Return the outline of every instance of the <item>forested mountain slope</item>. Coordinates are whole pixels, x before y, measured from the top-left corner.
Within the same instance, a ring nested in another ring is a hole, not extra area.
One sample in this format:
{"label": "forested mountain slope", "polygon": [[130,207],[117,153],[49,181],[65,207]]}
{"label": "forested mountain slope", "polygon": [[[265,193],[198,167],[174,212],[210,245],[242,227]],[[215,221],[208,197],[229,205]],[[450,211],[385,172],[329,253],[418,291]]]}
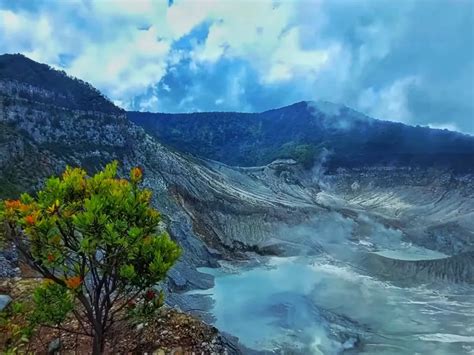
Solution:
{"label": "forested mountain slope", "polygon": [[400,123],[372,119],[344,106],[325,102],[300,102],[293,105],[260,113],[215,112],[205,113],[176,114],[129,112],[127,117],[163,142],[179,150],[232,165],[249,166],[266,164],[277,158],[295,158],[309,167],[313,161],[323,151],[329,152],[327,166],[331,168],[343,167],[396,166],[446,167],[463,171],[474,169],[474,137],[450,131],[408,126]]}

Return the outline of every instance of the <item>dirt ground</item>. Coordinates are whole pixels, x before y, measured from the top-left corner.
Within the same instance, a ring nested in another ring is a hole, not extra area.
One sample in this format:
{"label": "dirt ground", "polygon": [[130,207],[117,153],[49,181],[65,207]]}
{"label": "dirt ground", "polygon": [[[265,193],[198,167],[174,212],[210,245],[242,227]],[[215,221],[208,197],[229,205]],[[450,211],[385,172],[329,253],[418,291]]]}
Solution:
{"label": "dirt ground", "polygon": [[[198,319],[180,311],[163,307],[157,315],[149,322],[136,325],[131,325],[125,322],[119,323],[113,330],[106,345],[106,354],[145,353],[161,355],[170,354],[227,354],[234,353],[228,346],[227,342],[219,333],[217,329],[204,323]],[[16,351],[39,354],[48,354],[48,349],[54,344],[61,354],[89,354],[92,343],[90,336],[78,335],[61,330],[44,327],[37,329],[28,342]],[[24,299],[30,295],[40,279],[32,278],[0,279],[0,293],[11,295],[14,301]],[[11,341],[9,332],[2,330],[0,324],[0,352],[5,351]],[[73,317],[61,325],[69,329],[79,329],[77,322]],[[20,324],[22,320],[17,314],[15,321]]]}

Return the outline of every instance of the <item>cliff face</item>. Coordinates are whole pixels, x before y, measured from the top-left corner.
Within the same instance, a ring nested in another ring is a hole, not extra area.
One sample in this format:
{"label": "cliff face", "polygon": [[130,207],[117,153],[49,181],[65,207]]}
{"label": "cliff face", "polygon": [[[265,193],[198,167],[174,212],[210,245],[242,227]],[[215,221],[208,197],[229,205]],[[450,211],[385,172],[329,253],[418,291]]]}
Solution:
{"label": "cliff face", "polygon": [[[212,284],[212,278],[196,271],[197,266],[214,266],[217,257],[244,257],[237,252],[260,248],[260,243],[271,238],[275,225],[296,224],[305,218],[305,211],[318,211],[318,207],[311,204],[310,193],[302,203],[299,198],[288,200],[260,182],[237,170],[177,153],[165,147],[128,120],[121,109],[110,110],[110,103],[102,97],[103,105],[95,104],[93,110],[81,105],[61,106],[62,94],[43,87],[40,80],[28,79],[39,87],[7,77],[0,66],[0,125],[2,126],[0,144],[0,194],[2,198],[16,196],[23,191],[34,191],[46,177],[61,171],[68,165],[85,167],[91,173],[114,159],[120,160],[124,172],[134,165],[139,165],[145,169],[145,182],[155,193],[155,204],[168,218],[168,224],[172,234],[183,246],[184,254],[180,262],[171,274],[170,286],[176,289],[183,290],[196,287],[205,288]],[[298,187],[298,192],[305,196],[309,193]],[[281,180],[278,184],[287,188],[286,180]],[[296,210],[295,206],[301,207],[302,211]],[[20,62],[27,59],[19,56]],[[82,102],[79,98],[72,102]]]}
{"label": "cliff face", "polygon": [[[343,217],[342,222],[349,224],[352,243],[368,240],[388,231],[396,231],[403,242],[454,256],[460,254],[456,259],[456,267],[442,269],[447,265],[436,261],[409,264],[412,275],[418,269],[421,273],[428,263],[432,271],[424,276],[472,282],[472,271],[468,271],[472,256],[464,253],[474,250],[474,201],[474,178],[472,174],[458,175],[448,171],[399,168],[341,169],[337,172],[318,175],[314,172],[308,172],[293,162],[286,161],[255,168],[231,168],[215,163],[208,163],[218,174],[219,184],[211,191],[175,190],[181,204],[194,222],[194,228],[208,244],[216,243],[229,249],[235,256],[236,252],[246,250],[265,254],[288,255],[315,254],[324,252],[327,234],[321,233],[321,224],[313,221]],[[406,264],[403,260],[392,265],[392,272],[396,274],[405,270]],[[363,259],[355,261],[366,267],[369,272],[377,271],[377,267],[372,267]],[[327,226],[329,235],[338,233],[337,222]],[[369,248],[364,252],[372,252],[376,250]],[[463,262],[467,268],[460,267]]]}
{"label": "cliff face", "polygon": [[[384,219],[387,224],[403,230],[407,237],[413,242],[431,249],[439,250],[451,255],[473,249],[474,245],[473,233],[474,229],[474,203],[472,199],[474,195],[474,179],[472,174],[453,174],[450,170],[432,169],[419,169],[407,167],[398,169],[377,168],[367,169],[341,169],[338,173],[325,175],[324,179],[332,194],[341,197],[346,203],[348,208],[365,211]],[[321,196],[320,202],[331,205],[330,201]]]}

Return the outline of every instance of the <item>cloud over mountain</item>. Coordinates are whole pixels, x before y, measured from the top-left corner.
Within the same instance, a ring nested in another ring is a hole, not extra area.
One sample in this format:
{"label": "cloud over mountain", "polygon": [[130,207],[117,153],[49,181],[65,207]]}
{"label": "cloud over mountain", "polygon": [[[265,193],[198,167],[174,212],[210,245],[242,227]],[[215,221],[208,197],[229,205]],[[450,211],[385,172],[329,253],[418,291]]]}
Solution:
{"label": "cloud over mountain", "polygon": [[241,2],[209,0],[145,1],[108,1],[74,0],[57,3],[49,1],[0,1],[0,52],[20,52],[36,60],[66,69],[69,73],[91,82],[124,108],[144,110],[180,112],[216,110],[260,111],[307,99],[318,99],[343,103],[376,117],[415,124],[454,128],[474,134],[474,4],[468,0],[396,1],[331,1],[327,0],[301,1],[245,1]]}

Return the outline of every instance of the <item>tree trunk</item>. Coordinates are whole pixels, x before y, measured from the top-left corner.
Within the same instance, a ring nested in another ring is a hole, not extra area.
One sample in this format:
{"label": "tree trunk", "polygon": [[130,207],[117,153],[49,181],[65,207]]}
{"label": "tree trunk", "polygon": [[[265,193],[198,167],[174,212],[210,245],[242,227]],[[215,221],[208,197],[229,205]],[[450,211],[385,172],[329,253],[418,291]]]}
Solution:
{"label": "tree trunk", "polygon": [[93,341],[93,345],[92,354],[95,355],[99,355],[103,353],[104,349],[104,341],[105,341],[102,331],[95,331],[94,334]]}

